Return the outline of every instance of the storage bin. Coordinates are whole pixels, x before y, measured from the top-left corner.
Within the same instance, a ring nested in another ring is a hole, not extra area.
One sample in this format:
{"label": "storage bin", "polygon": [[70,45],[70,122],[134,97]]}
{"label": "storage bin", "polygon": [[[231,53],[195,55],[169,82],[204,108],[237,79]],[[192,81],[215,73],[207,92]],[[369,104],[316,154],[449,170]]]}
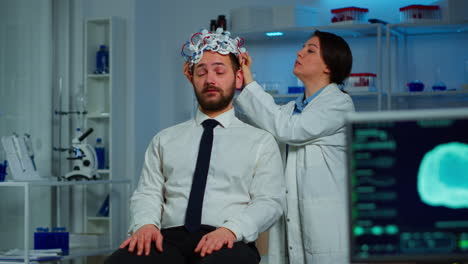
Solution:
{"label": "storage bin", "polygon": [[442,20],[447,23],[461,23],[468,22],[468,1],[464,0],[439,0],[431,4],[438,5],[441,11]]}
{"label": "storage bin", "polygon": [[48,228],[42,228],[38,227],[34,233],[34,249],[53,249],[60,248],[65,256],[69,253],[69,233],[65,231],[65,228],[54,228],[51,233]]}
{"label": "storage bin", "polygon": [[345,84],[344,90],[350,92],[374,92],[376,91],[375,82],[376,74],[370,73],[353,73],[346,79]]}
{"label": "storage bin", "polygon": [[366,23],[367,23],[367,18],[368,9],[366,8],[354,7],[346,7],[344,8],[332,9],[331,12],[333,16],[331,20],[332,23],[334,24],[338,23],[343,24]]}
{"label": "storage bin", "polygon": [[109,246],[108,240],[108,236],[103,235],[105,234],[95,233],[71,233],[70,236],[70,248],[101,248]]}
{"label": "storage bin", "polygon": [[288,86],[288,94],[293,94],[304,93],[304,89],[305,90],[303,86]]}
{"label": "storage bin", "polygon": [[398,10],[400,10],[400,22],[404,23],[409,22],[419,22],[428,21],[441,20],[441,14],[439,6],[435,5],[410,5],[408,6],[402,7]]}

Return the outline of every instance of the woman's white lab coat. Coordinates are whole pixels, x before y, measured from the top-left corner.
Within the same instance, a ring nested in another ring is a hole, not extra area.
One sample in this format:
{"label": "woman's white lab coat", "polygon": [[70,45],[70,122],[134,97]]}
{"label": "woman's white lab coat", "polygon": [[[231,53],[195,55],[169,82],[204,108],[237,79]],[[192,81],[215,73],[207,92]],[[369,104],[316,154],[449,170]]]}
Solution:
{"label": "woman's white lab coat", "polygon": [[268,264],[285,264],[289,254],[289,263],[294,264],[333,264],[348,263],[347,204],[345,197],[346,190],[345,135],[344,117],[346,113],[354,111],[354,106],[350,96],[341,92],[336,84],[329,84],[319,95],[309,102],[301,114],[293,115],[295,101],[282,106],[276,105],[272,97],[261,88],[255,81],[246,86],[236,100],[236,105],[253,124],[268,131],[273,134],[281,146],[285,162],[285,172],[287,192],[287,210],[283,219],[270,229]]}

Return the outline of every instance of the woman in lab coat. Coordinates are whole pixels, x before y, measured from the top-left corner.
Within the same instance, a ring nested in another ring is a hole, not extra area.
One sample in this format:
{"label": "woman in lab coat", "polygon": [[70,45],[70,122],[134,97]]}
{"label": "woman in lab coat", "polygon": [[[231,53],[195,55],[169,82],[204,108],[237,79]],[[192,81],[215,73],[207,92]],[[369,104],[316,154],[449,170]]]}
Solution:
{"label": "woman in lab coat", "polygon": [[341,91],[338,87],[350,73],[352,65],[352,56],[349,46],[342,38],[331,33],[316,31],[298,52],[293,72],[305,85],[305,93],[296,100],[282,106],[276,105],[272,96],[267,93],[254,81],[250,70],[251,60],[248,54],[244,56],[241,63],[244,75],[245,87],[238,97],[236,104],[251,123],[272,133],[281,146],[285,163],[288,205],[284,218],[270,230],[268,264],[296,264],[332,264],[348,263],[348,241],[346,221],[347,203],[345,197],[346,188],[345,139],[345,128],[344,117],[346,113],[354,111],[354,105],[349,95]]}

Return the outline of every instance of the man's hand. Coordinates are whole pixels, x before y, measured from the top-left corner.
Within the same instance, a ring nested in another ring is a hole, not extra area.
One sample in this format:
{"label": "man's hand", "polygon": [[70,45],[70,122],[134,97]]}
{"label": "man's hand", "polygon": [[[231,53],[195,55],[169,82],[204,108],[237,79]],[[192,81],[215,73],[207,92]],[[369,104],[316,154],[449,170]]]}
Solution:
{"label": "man's hand", "polygon": [[235,241],[236,241],[236,237],[234,233],[230,230],[226,228],[222,227],[203,236],[197,246],[195,250],[196,253],[200,253],[201,257],[203,257],[208,254],[210,254],[221,249],[226,244],[228,248],[232,248]]}
{"label": "man's hand", "polygon": [[134,234],[123,242],[120,246],[120,248],[124,248],[128,245],[129,246],[128,251],[133,253],[136,245],[137,249],[137,255],[141,255],[144,251],[145,255],[148,256],[150,252],[151,241],[154,241],[157,249],[161,252],[163,251],[162,245],[163,237],[159,229],[155,226],[151,224],[147,224],[138,229]]}
{"label": "man's hand", "polygon": [[245,86],[254,81],[251,72],[252,59],[249,55],[247,51],[246,53],[240,54],[239,58],[239,62],[241,66],[242,72],[243,70],[244,82],[244,86]]}

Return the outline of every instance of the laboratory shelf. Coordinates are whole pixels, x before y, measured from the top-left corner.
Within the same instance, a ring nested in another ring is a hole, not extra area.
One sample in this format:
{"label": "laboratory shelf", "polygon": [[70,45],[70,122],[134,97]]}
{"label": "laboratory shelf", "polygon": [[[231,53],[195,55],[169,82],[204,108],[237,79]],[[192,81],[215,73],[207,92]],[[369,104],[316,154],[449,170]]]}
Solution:
{"label": "laboratory shelf", "polygon": [[[331,32],[344,37],[373,37],[381,34],[382,26],[379,24],[344,24],[334,25],[330,25],[307,27],[274,28],[266,30],[261,30],[233,32],[232,35],[238,36],[250,41],[282,39],[283,40],[299,40],[303,41],[311,36],[312,33],[316,30]],[[281,32],[284,34],[280,36],[269,37],[265,34],[268,32]]]}
{"label": "laboratory shelf", "polygon": [[[439,48],[437,38],[428,42],[426,36],[441,34],[451,34],[456,37],[464,37],[468,32],[468,23],[450,23],[439,21],[423,21],[425,22],[411,23],[390,24],[386,25],[386,51],[387,87],[388,96],[387,103],[390,109],[397,108],[395,109],[434,108],[467,107],[467,100],[468,90],[463,89],[459,90],[443,91],[431,91],[430,88],[426,91],[420,92],[413,92],[391,91],[396,87],[400,87],[408,80],[413,79],[408,75],[411,60],[415,56],[409,52],[408,43],[408,39],[425,41],[425,45],[430,45],[434,44],[434,49]],[[423,66],[426,68],[435,67],[429,63]]]}
{"label": "laboratory shelf", "polygon": [[108,113],[88,113],[86,117],[90,119],[106,119],[110,117],[110,114]]}
{"label": "laboratory shelf", "polygon": [[[348,94],[354,99],[374,99],[378,97],[380,93],[376,92],[345,92]],[[296,93],[292,94],[272,94],[272,96],[275,100],[279,100],[284,101],[288,99],[293,100],[295,100],[299,95],[300,97],[301,93]]]}
{"label": "laboratory shelf", "polygon": [[296,93],[292,94],[272,94],[273,98],[277,99],[290,98],[294,99],[301,95],[301,93]]}
{"label": "laboratory shelf", "polygon": [[412,23],[390,24],[387,25],[388,30],[395,34],[410,35],[422,35],[443,34],[447,34],[468,32],[468,23],[464,23],[456,24],[440,22],[420,22],[418,23]]}
{"label": "laboratory shelf", "polygon": [[110,75],[108,74],[88,74],[88,76],[87,77],[91,79],[107,79],[105,80],[109,79]]}
{"label": "laboratory shelf", "polygon": [[93,221],[108,221],[111,219],[108,217],[88,217],[88,220]]}
{"label": "laboratory shelf", "polygon": [[393,93],[392,96],[395,97],[457,97],[468,96],[468,91],[428,91],[424,92],[403,92]]}
{"label": "laboratory shelf", "polygon": [[0,182],[0,187],[14,186],[18,187],[33,186],[67,186],[86,185],[109,184],[127,184],[131,182],[129,179],[114,179],[110,180],[93,180],[71,181],[44,181],[40,180],[36,181],[12,181]]}
{"label": "laboratory shelf", "polygon": [[[24,263],[30,263],[29,250],[33,248],[31,247],[32,239],[32,232],[31,221],[33,216],[31,214],[32,203],[31,194],[32,188],[39,187],[52,187],[56,188],[82,186],[109,186],[112,191],[115,185],[122,185],[124,188],[122,196],[113,191],[109,192],[113,195],[116,194],[119,200],[125,201],[129,193],[129,188],[131,181],[130,179],[91,180],[73,181],[57,181],[55,177],[50,177],[51,180],[23,181],[12,181],[0,182],[0,188],[24,188],[24,195],[23,199],[24,203],[24,223],[23,227],[24,233],[24,242],[23,246],[25,254],[24,257]],[[76,251],[71,250],[71,254],[63,257],[62,259],[69,259],[88,256],[93,256],[105,254],[112,252],[112,249],[108,248],[109,249],[84,249]],[[112,217],[93,217],[87,219],[89,220],[110,221]],[[113,232],[110,232],[106,235],[111,243],[115,244]]]}
{"label": "laboratory shelf", "polygon": [[360,98],[375,97],[379,95],[379,93],[377,92],[347,92],[351,97],[356,98]]}
{"label": "laboratory shelf", "polygon": [[77,249],[71,249],[69,254],[62,257],[61,260],[69,260],[83,257],[87,257],[103,255],[109,254],[114,252],[116,249],[109,248],[99,249],[89,249],[85,248],[81,249],[79,248]]}

